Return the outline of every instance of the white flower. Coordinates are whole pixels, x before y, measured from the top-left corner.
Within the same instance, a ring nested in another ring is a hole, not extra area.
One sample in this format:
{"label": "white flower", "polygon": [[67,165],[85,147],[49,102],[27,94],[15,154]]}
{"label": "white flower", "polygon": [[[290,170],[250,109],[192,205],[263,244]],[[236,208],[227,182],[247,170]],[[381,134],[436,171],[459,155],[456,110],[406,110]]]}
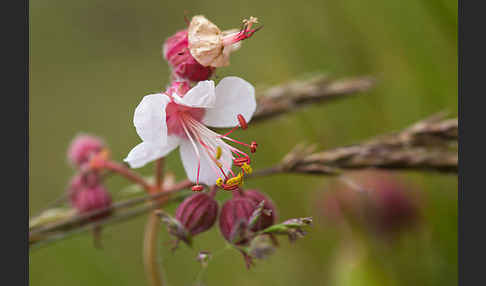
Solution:
{"label": "white flower", "polygon": [[[234,175],[231,169],[233,162],[249,161],[248,155],[242,151],[226,143],[222,139],[228,140],[249,147],[251,146],[226,137],[240,125],[251,120],[256,108],[255,91],[253,86],[243,79],[236,77],[224,77],[215,88],[213,80],[202,81],[189,90],[186,83],[176,83],[164,93],[153,94],[145,96],[135,110],[134,123],[137,132],[143,142],[133,148],[124,160],[133,168],[141,167],[148,163],[164,156],[179,146],[180,154],[187,175],[191,181],[208,185],[214,185],[217,179],[222,177],[226,179]],[[225,135],[221,135],[211,130],[205,126],[222,128],[235,127]]]}

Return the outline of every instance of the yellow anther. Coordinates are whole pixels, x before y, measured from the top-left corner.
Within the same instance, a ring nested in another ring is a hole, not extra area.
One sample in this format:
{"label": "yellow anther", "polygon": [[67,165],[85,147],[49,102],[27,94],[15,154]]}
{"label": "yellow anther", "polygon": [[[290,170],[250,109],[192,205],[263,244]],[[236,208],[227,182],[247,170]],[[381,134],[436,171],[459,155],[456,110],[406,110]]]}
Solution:
{"label": "yellow anther", "polygon": [[251,174],[252,172],[252,167],[248,164],[247,163],[243,163],[243,165],[241,167],[246,174]]}
{"label": "yellow anther", "polygon": [[219,146],[217,146],[216,151],[215,157],[218,161],[221,157],[222,155],[222,148]]}
{"label": "yellow anther", "polygon": [[231,186],[237,185],[241,185],[243,180],[243,173],[239,172],[237,176],[231,178],[226,181],[226,185]]}
{"label": "yellow anther", "polygon": [[222,167],[222,163],[221,163],[218,161],[214,161],[216,165],[220,168]]}
{"label": "yellow anther", "polygon": [[216,185],[220,187],[223,185],[223,179],[222,178],[218,178],[216,181]]}

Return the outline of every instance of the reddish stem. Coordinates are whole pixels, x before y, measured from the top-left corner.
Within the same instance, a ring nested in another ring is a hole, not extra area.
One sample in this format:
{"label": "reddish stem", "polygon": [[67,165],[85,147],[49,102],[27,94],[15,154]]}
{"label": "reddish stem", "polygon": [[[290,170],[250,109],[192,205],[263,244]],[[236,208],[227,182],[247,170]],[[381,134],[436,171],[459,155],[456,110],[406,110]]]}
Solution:
{"label": "reddish stem", "polygon": [[155,174],[156,182],[156,186],[158,191],[162,191],[163,175],[164,162],[162,158],[156,161]]}
{"label": "reddish stem", "polygon": [[118,163],[111,161],[104,161],[103,163],[103,167],[117,173],[134,182],[140,185],[149,193],[151,193],[153,188],[146,180],[137,174],[126,167]]}

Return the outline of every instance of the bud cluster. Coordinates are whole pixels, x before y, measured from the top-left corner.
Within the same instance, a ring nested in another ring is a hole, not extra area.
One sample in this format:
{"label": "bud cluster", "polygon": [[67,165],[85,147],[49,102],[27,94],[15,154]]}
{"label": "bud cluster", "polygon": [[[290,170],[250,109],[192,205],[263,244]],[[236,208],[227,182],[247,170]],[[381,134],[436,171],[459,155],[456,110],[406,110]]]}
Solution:
{"label": "bud cluster", "polygon": [[[101,157],[106,156],[108,150],[101,139],[93,136],[83,134],[76,137],[71,143],[68,150],[68,158],[71,164],[76,168],[77,172],[71,180],[67,190],[71,205],[80,213],[86,213],[107,208],[111,206],[112,200],[110,195],[102,183],[101,175],[98,169],[93,167],[93,162],[99,161]],[[90,220],[96,220],[109,215],[109,211],[94,216]]]}
{"label": "bud cluster", "polygon": [[[230,243],[238,247],[249,246],[252,240],[258,232],[263,230],[271,226],[276,222],[277,216],[276,207],[270,198],[257,190],[245,190],[239,189],[232,192],[233,197],[224,202],[219,213],[219,227],[221,235]],[[218,219],[218,202],[214,199],[217,189],[213,189],[213,191],[196,193],[186,198],[176,209],[175,218],[180,226],[185,229],[175,231],[170,229],[169,232],[178,238],[176,239],[188,242],[193,240],[186,235],[194,236],[210,229]],[[246,262],[250,258],[245,251],[244,256]]]}

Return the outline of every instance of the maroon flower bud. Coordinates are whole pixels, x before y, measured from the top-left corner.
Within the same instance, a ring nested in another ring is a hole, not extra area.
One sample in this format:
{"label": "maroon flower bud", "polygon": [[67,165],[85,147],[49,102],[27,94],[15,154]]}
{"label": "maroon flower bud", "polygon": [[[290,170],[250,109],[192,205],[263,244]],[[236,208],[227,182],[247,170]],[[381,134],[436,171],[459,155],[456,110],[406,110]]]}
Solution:
{"label": "maroon flower bud", "polygon": [[316,210],[324,217],[326,222],[330,224],[339,225],[347,224],[365,228],[369,231],[374,232],[380,235],[387,234],[393,235],[409,228],[419,222],[421,206],[414,188],[397,177],[389,173],[381,171],[364,171],[349,176],[348,178],[357,186],[362,190],[358,190],[354,187],[341,183],[332,186],[333,192],[325,192],[323,197],[317,200]]}
{"label": "maroon flower bud", "polygon": [[89,162],[92,157],[102,151],[104,147],[104,143],[100,138],[88,135],[82,134],[75,137],[71,143],[69,147],[67,156],[69,161],[75,166],[80,167],[85,164]]}
{"label": "maroon flower bud", "polygon": [[166,40],[163,46],[163,56],[169,63],[173,70],[173,73],[176,78],[184,79],[195,82],[209,79],[215,69],[211,67],[206,67],[202,65],[192,56],[188,47],[188,33],[187,29],[178,32]]}
{"label": "maroon flower bud", "polygon": [[241,196],[236,196],[231,199],[225,202],[223,206],[220,214],[219,223],[220,230],[223,236],[226,240],[235,244],[244,244],[248,242],[248,239],[240,236],[239,231],[245,230],[251,216],[257,206],[252,200]]}
{"label": "maroon flower bud", "polygon": [[213,226],[216,220],[218,212],[218,205],[212,196],[206,193],[197,193],[185,199],[178,207],[176,211],[175,217],[186,229],[193,236],[209,229]]}
{"label": "maroon flower bud", "polygon": [[392,234],[413,226],[418,221],[420,210],[417,202],[413,196],[413,190],[391,175],[377,174],[369,184],[373,185],[375,190],[370,197],[371,203],[371,211],[372,217],[378,230],[381,231]]}
{"label": "maroon flower bud", "polygon": [[239,196],[243,196],[253,201],[256,207],[262,201],[264,201],[263,211],[260,217],[251,230],[256,231],[262,230],[274,224],[277,219],[277,215],[276,208],[272,200],[260,192],[256,190],[245,190],[244,192],[238,193]]}
{"label": "maroon flower bud", "polygon": [[[111,196],[107,191],[102,185],[95,185],[97,186],[83,188],[76,192],[76,196],[72,196],[72,205],[77,209],[79,213],[85,213],[106,208],[110,206],[112,202]],[[110,214],[109,210],[93,217],[92,220],[100,219]]]}

